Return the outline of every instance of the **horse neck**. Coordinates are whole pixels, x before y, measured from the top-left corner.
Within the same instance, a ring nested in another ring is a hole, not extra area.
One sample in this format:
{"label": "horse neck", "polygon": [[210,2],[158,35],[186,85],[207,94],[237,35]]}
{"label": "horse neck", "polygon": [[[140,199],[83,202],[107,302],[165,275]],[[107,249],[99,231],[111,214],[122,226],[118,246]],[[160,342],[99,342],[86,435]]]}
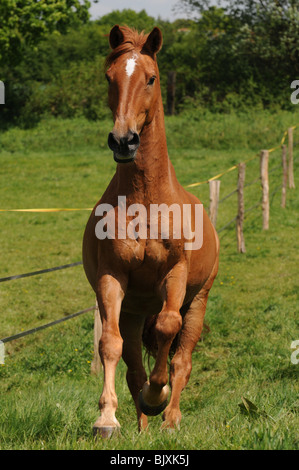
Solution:
{"label": "horse neck", "polygon": [[118,194],[127,195],[131,195],[134,200],[153,202],[161,199],[161,194],[168,193],[173,186],[174,181],[176,179],[173,167],[168,156],[163,109],[162,98],[160,95],[154,117],[150,124],[146,125],[143,129],[140,135],[140,145],[134,162],[126,164],[118,164],[116,174],[118,189]]}

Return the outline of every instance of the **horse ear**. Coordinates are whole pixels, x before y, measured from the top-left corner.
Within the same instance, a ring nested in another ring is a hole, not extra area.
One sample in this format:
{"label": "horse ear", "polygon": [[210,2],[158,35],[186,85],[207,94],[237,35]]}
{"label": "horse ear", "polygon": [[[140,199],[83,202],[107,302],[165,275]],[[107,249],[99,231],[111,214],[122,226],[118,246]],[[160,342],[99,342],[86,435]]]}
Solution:
{"label": "horse ear", "polygon": [[159,52],[162,46],[162,41],[163,43],[161,30],[157,27],[156,26],[148,36],[145,44],[144,45],[143,50],[153,56]]}
{"label": "horse ear", "polygon": [[109,37],[109,42],[112,49],[114,49],[120,45],[124,40],[124,37],[119,25],[116,25],[111,29]]}

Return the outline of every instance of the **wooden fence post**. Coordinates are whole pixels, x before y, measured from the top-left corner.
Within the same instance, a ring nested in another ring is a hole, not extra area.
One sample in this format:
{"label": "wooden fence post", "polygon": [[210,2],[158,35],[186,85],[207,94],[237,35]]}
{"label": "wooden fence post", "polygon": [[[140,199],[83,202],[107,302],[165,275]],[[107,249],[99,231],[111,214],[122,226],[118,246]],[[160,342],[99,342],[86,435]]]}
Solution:
{"label": "wooden fence post", "polygon": [[5,363],[5,345],[1,340],[0,342],[0,365],[4,365]]}
{"label": "wooden fence post", "polygon": [[260,158],[260,172],[262,188],[262,203],[263,225],[263,230],[269,229],[269,185],[268,170],[269,154],[269,150],[262,150]]}
{"label": "wooden fence post", "polygon": [[246,252],[244,236],[243,232],[244,210],[244,187],[245,177],[246,163],[240,163],[238,169],[238,185],[237,189],[238,195],[238,212],[236,221],[237,243],[237,248],[239,253],[244,253]]}
{"label": "wooden fence post", "polygon": [[102,325],[99,310],[97,300],[96,302],[96,307],[94,313],[94,351],[93,360],[91,366],[91,374],[95,375],[99,375],[102,370],[102,365],[99,353],[99,341],[101,337],[102,333]]}
{"label": "wooden fence post", "polygon": [[286,145],[283,145],[282,148],[282,166],[283,170],[282,187],[281,207],[284,208],[286,207],[286,201],[287,181],[288,177],[287,160],[287,149]]}
{"label": "wooden fence post", "polygon": [[213,181],[209,181],[210,201],[209,212],[209,216],[211,221],[215,228],[216,228],[217,217],[220,188],[220,180],[211,180]]}
{"label": "wooden fence post", "polygon": [[288,149],[289,157],[288,168],[289,184],[289,188],[294,189],[295,187],[293,169],[293,128],[289,128],[288,131]]}

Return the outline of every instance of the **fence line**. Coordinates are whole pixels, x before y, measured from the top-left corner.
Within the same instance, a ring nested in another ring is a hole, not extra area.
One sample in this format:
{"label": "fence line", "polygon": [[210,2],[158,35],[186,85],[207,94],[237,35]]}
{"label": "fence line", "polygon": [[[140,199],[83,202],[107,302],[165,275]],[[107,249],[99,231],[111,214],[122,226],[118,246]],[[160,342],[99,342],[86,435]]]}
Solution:
{"label": "fence line", "polygon": [[244,186],[245,182],[246,164],[244,163],[240,163],[239,166],[238,185],[237,189],[238,195],[238,213],[236,221],[237,243],[237,248],[239,253],[244,253],[246,252],[244,236],[243,230],[244,214],[245,214],[244,209]]}
{"label": "fence line", "polygon": [[[287,169],[289,178],[289,187],[294,188],[293,163],[298,159],[293,160],[293,131],[298,126],[294,126],[285,131],[280,146],[268,150],[264,150],[260,153],[230,168],[210,179],[206,181],[191,184],[186,187],[191,188],[205,183],[209,183],[210,189],[210,215],[213,225],[216,226],[217,214],[219,204],[238,192],[238,214],[216,232],[220,233],[236,221],[238,248],[238,252],[245,253],[245,244],[243,232],[243,222],[247,214],[256,208],[262,205],[263,213],[263,228],[267,230],[269,226],[270,208],[270,197],[274,197],[280,188],[282,188],[282,201],[281,206],[285,208],[286,202],[286,187]],[[37,332],[76,317],[92,310],[98,312],[97,305],[88,308],[38,327],[3,338],[0,342],[1,347],[6,343]],[[239,169],[238,182],[238,187],[234,190],[219,200],[220,188],[220,177],[238,168]],[[242,190],[260,181],[262,184],[262,200],[245,210]],[[37,275],[82,265],[82,261],[22,274],[0,278],[0,282],[4,282]],[[260,176],[249,183],[245,184],[245,164],[255,159],[260,154]],[[269,189],[268,175],[281,168],[283,169],[283,178],[282,185],[277,186],[270,194]],[[14,209],[8,210],[0,209],[0,212],[53,212],[66,211],[93,210],[91,209]],[[269,171],[268,167],[269,155],[279,148],[282,148],[282,164],[276,166]],[[286,147],[284,143],[288,135],[289,168],[287,168],[286,159]]]}
{"label": "fence line", "polygon": [[[268,149],[268,152],[271,153],[279,149],[283,145],[285,141],[287,136],[288,136],[290,140],[290,135],[292,140],[290,147],[291,149],[290,151],[292,155],[293,141],[292,137],[293,135],[293,130],[295,130],[298,126],[299,128],[299,124],[290,128],[284,132],[280,145],[270,149]],[[209,179],[205,181],[190,184],[185,187],[190,188],[195,187],[197,186],[208,183],[213,180],[217,179],[230,172],[238,168],[238,163],[230,168]],[[257,153],[254,156],[250,157],[242,162],[239,163],[247,163],[253,160],[258,157],[261,154]]]}
{"label": "fence line", "polygon": [[289,171],[289,187],[290,189],[294,189],[295,187],[293,171],[293,133],[294,127],[288,129],[288,147],[289,159],[288,163]]}
{"label": "fence line", "polygon": [[257,183],[260,182],[260,176],[254,180],[250,182],[245,184],[244,187],[245,188],[252,186],[252,185]]}
{"label": "fence line", "polygon": [[286,207],[286,201],[287,181],[288,174],[287,169],[287,150],[286,145],[283,145],[282,148],[282,161],[283,173],[282,186],[282,190],[281,207],[284,208]]}
{"label": "fence line", "polygon": [[[37,271],[30,272],[22,274],[16,275],[0,278],[0,283],[18,279],[23,278],[29,277],[46,273],[69,268],[84,264],[81,262],[83,261],[79,261],[74,263],[68,264],[46,269],[42,269]],[[238,192],[238,187],[218,201],[218,204],[220,204]],[[248,183],[244,184],[244,189],[260,181],[261,177],[259,177],[252,181]],[[237,219],[235,217],[218,230],[218,234],[222,231]],[[268,171],[269,174],[281,168],[281,165],[277,165],[277,166]],[[253,206],[255,209],[259,203]],[[244,213],[249,212],[246,209]],[[73,210],[79,210],[78,208]],[[297,159],[293,160],[296,161]],[[215,180],[210,180],[213,181]],[[86,209],[81,209],[84,210]]]}
{"label": "fence line", "polygon": [[210,200],[209,215],[211,221],[214,226],[215,228],[216,226],[217,217],[219,201],[220,187],[220,180],[211,180],[209,183],[210,196]]}
{"label": "fence line", "polygon": [[[38,209],[34,208],[32,209],[0,209],[0,212],[29,212],[46,213],[68,211],[90,211],[94,208],[40,208]],[[289,128],[289,129],[284,132],[280,145],[270,149],[268,149],[268,152],[271,153],[282,147],[288,135],[289,145],[288,151],[290,156],[289,159],[293,165],[293,132],[299,125],[299,124]],[[189,188],[196,187],[196,186],[209,183],[238,168],[239,164],[237,164],[212,177],[207,180],[195,183],[192,183],[184,187]],[[257,158],[261,154],[257,153],[240,163],[247,163]],[[289,175],[293,172],[292,165],[289,165]],[[293,175],[288,177],[293,180]]]}
{"label": "fence line", "polygon": [[71,314],[59,319],[43,325],[36,327],[32,329],[21,332],[11,336],[6,337],[0,340],[0,343],[5,343],[27,336],[36,332],[50,327],[76,317],[83,314],[96,309],[96,306],[93,306],[75,313]]}
{"label": "fence line", "polygon": [[[259,177],[245,185],[245,165],[246,161],[239,163],[238,183],[237,188],[219,200],[219,191],[210,192],[210,206],[218,208],[219,204],[232,196],[236,193],[238,194],[238,211],[236,216],[216,231],[220,233],[231,225],[236,222],[237,248],[239,253],[245,253],[245,243],[243,231],[243,225],[244,215],[260,206],[262,207],[262,218],[263,230],[268,230],[269,226],[270,212],[270,206],[276,193],[281,189],[282,194],[281,207],[285,209],[286,203],[286,185],[287,177],[289,174],[289,182],[294,180],[293,171],[293,162],[298,159],[293,160],[293,130],[297,127],[295,126],[285,131],[281,142],[281,146],[266,150],[261,151],[260,156],[260,173]],[[244,200],[243,193],[244,189],[258,182],[261,182],[262,196],[261,201],[253,205],[248,209],[244,209]],[[270,193],[269,188],[269,175],[273,173],[282,168],[282,184],[278,186]],[[269,170],[269,155],[279,148],[282,150],[282,159],[280,164],[275,166]],[[291,154],[292,158],[292,167],[287,168],[286,157],[286,145],[284,144],[286,137],[291,135],[292,137],[288,144],[288,150]],[[213,214],[214,220],[217,218],[217,214]],[[211,193],[215,199],[211,201]],[[243,173],[239,170],[243,167]],[[211,185],[212,180],[208,181]],[[290,178],[290,171],[292,175]]]}
{"label": "fence line", "polygon": [[231,197],[233,195],[239,190],[237,189],[234,190],[230,193],[222,198],[223,199],[219,200],[219,204],[223,202],[227,199]]}
{"label": "fence line", "polygon": [[234,222],[237,220],[237,216],[236,215],[233,219],[228,222],[223,226],[219,229],[217,231],[218,235],[220,233]]}
{"label": "fence line", "polygon": [[47,213],[56,212],[75,211],[90,211],[94,208],[37,208],[39,209],[33,208],[35,209],[0,209],[0,212],[22,212],[26,213],[27,212],[32,213],[30,212],[37,213]]}
{"label": "fence line", "polygon": [[46,269],[38,270],[39,271],[30,272],[22,274],[10,276],[2,278],[0,278],[0,283],[15,280],[17,279],[29,277],[54,271],[61,270],[77,266],[83,264],[81,260],[80,262],[77,262]]}

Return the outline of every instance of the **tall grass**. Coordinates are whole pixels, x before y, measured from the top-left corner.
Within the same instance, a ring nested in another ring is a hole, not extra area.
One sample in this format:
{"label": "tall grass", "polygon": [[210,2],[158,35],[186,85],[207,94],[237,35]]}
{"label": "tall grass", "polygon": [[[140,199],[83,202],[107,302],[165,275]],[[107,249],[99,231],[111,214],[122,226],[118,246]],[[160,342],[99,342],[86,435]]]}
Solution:
{"label": "tall grass", "polygon": [[[281,209],[279,191],[271,200],[270,231],[261,231],[261,213],[259,208],[249,214],[245,221],[246,255],[237,254],[234,225],[221,233],[221,252],[219,273],[210,294],[206,316],[211,332],[203,337],[193,357],[193,369],[189,383],[182,395],[181,406],[183,417],[180,431],[170,434],[160,431],[161,416],[151,418],[148,433],[138,434],[134,407],[126,383],[124,362],[120,362],[117,371],[116,383],[119,405],[117,415],[122,427],[122,434],[107,441],[93,441],[91,428],[98,415],[97,406],[103,379],[90,376],[90,365],[93,355],[93,314],[89,313],[65,323],[7,344],[5,365],[0,367],[0,449],[294,449],[298,448],[298,366],[291,363],[291,341],[298,339],[298,297],[297,280],[299,255],[298,236],[298,189],[288,192],[286,210]],[[0,135],[0,180],[1,208],[60,207],[93,207],[114,173],[115,165],[106,144],[107,135],[111,127],[111,121],[91,122],[80,119],[69,120],[49,119],[30,130],[12,129]],[[281,112],[274,116],[261,112],[254,116],[220,115],[205,115],[198,119],[184,115],[166,119],[169,152],[179,180],[185,185],[206,179],[264,148],[279,144],[283,130],[299,121],[298,114]],[[0,213],[1,277],[80,260],[82,237],[89,211],[67,213],[43,214],[21,213]],[[0,338],[50,321],[94,304],[94,296],[80,267],[0,284]],[[218,229],[236,214],[237,200],[234,196],[219,204]],[[227,194],[236,187],[236,171],[221,177],[221,195]],[[245,208],[260,200],[259,184],[246,189]],[[247,165],[246,182],[258,177],[259,163],[257,159]],[[202,185],[191,190],[208,206],[208,185]],[[241,409],[242,396],[256,405],[257,411],[251,414]],[[280,171],[270,174],[270,191],[282,181]],[[270,168],[280,163],[280,151],[271,154]],[[298,188],[299,162],[295,161],[295,181]],[[295,145],[295,160],[299,156]]]}

